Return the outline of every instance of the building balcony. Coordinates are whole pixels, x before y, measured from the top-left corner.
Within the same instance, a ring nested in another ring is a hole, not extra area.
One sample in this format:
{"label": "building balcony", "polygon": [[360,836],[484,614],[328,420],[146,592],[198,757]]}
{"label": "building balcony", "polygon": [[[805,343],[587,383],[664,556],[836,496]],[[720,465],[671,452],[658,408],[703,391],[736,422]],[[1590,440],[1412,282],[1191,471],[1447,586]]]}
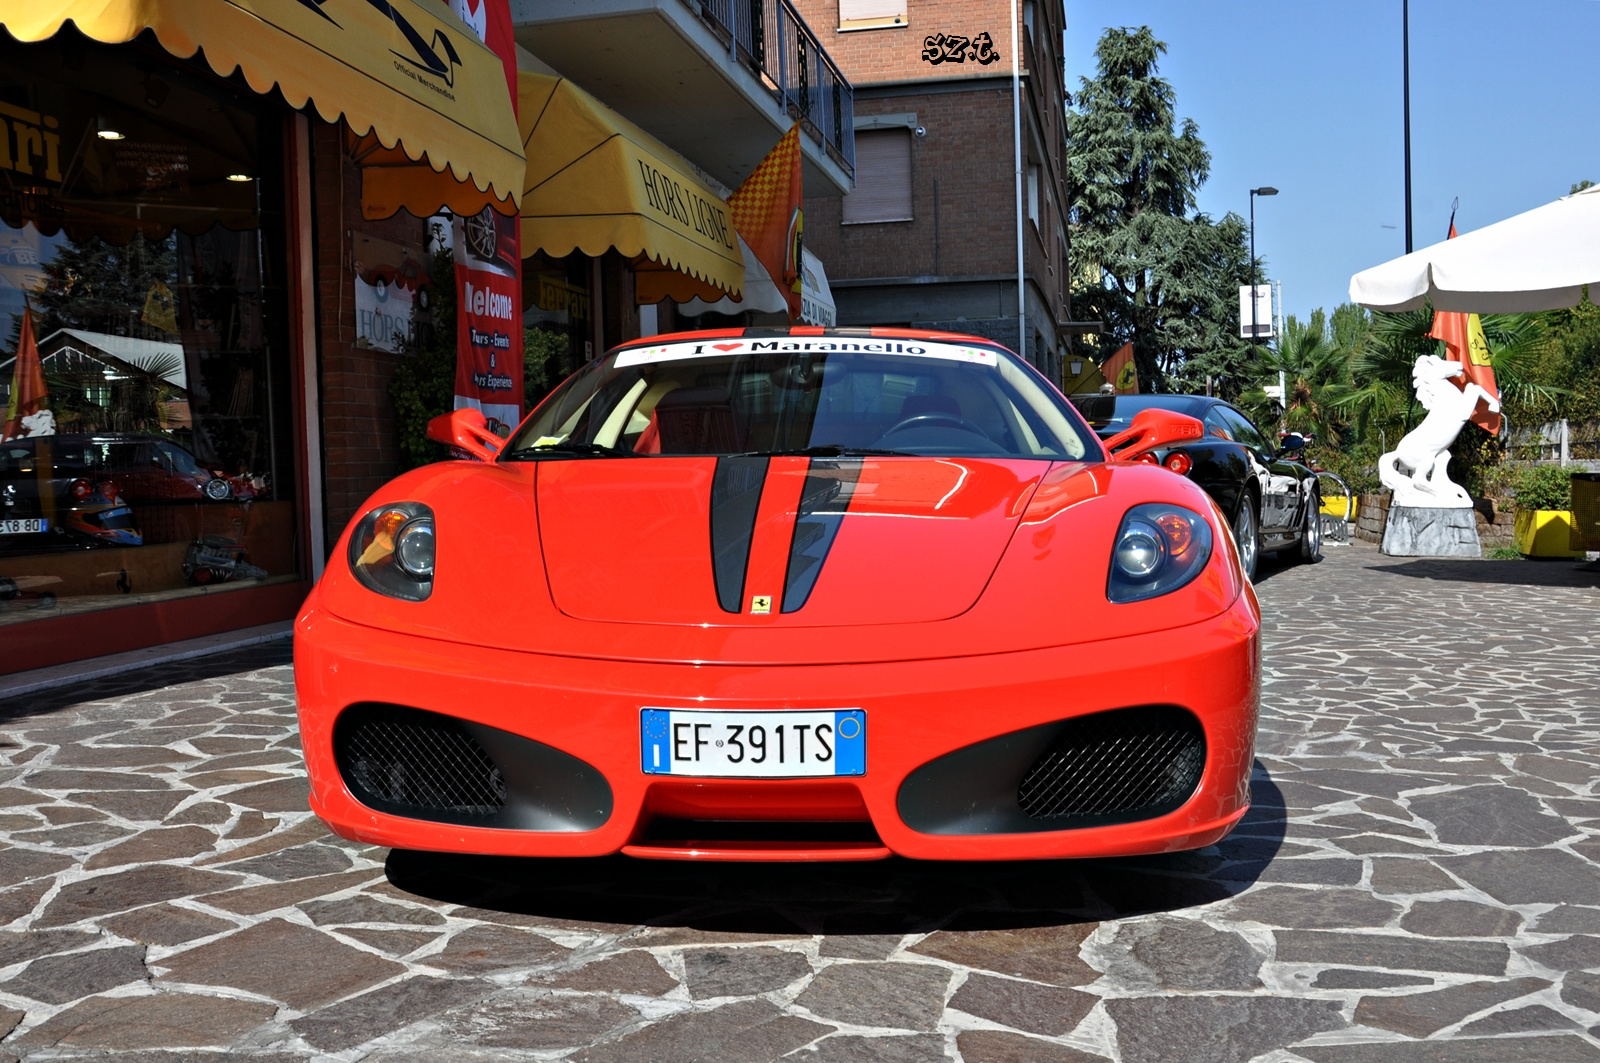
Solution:
{"label": "building balcony", "polygon": [[854,168],[853,93],[850,85],[789,0],[510,0],[517,43],[671,147],[730,189],[738,186],[796,120],[802,122],[803,182],[807,196],[839,196],[851,190]]}

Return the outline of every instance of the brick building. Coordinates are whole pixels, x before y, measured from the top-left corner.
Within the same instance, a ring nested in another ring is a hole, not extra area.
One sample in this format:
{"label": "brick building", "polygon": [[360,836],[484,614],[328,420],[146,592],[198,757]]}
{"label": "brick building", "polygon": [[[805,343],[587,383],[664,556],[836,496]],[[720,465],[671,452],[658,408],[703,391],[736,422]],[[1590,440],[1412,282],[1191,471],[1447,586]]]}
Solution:
{"label": "brick building", "polygon": [[[808,247],[826,262],[841,325],[913,325],[977,333],[1018,348],[1015,148],[1012,104],[1010,0],[798,0],[796,5],[855,89],[856,186],[845,198],[807,198],[805,236]],[[1068,343],[1065,96],[1061,51],[1065,6],[1052,0],[1019,0],[1025,221],[1027,357],[1058,382]]]}

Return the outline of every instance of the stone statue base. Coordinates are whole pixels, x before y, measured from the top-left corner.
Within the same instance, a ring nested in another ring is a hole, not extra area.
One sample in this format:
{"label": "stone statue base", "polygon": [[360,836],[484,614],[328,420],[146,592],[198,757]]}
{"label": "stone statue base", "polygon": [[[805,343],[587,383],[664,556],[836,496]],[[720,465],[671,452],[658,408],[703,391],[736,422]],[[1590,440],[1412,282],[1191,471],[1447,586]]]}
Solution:
{"label": "stone statue base", "polygon": [[1482,550],[1476,527],[1475,510],[1468,508],[1427,508],[1390,505],[1381,550],[1390,556],[1466,557],[1481,558]]}

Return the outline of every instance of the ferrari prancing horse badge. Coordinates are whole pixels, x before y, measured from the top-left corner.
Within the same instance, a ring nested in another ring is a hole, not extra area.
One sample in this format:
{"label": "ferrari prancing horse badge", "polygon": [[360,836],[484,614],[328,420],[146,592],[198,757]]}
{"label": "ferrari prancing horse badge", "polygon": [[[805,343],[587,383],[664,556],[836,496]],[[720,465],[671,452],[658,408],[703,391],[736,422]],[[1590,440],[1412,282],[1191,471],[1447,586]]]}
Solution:
{"label": "ferrari prancing horse badge", "polygon": [[770,596],[757,595],[752,597],[750,610],[751,614],[770,614],[772,600]]}

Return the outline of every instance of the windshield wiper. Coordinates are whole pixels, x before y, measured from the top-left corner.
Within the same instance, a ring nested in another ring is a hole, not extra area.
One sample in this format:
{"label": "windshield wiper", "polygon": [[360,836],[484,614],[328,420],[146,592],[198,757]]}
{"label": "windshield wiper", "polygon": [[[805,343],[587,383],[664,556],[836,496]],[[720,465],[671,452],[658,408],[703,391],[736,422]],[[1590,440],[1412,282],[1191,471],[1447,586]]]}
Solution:
{"label": "windshield wiper", "polygon": [[542,455],[618,457],[639,457],[640,455],[630,450],[591,443],[572,441],[539,445],[518,448],[508,456],[510,460],[524,460]]}
{"label": "windshield wiper", "polygon": [[903,450],[845,446],[838,444],[824,444],[797,449],[780,449],[748,452],[737,456],[746,457],[767,457],[790,456],[826,457],[891,456],[926,456],[917,453]]}

